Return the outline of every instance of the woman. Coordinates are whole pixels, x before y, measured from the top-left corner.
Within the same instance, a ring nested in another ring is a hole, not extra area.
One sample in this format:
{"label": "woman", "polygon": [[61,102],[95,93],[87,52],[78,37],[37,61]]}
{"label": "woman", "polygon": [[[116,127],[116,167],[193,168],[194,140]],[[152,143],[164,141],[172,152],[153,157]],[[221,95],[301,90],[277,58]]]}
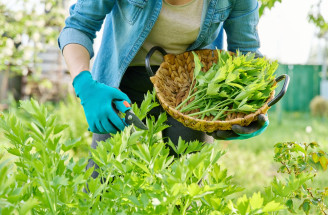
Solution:
{"label": "woman", "polygon": [[[148,89],[152,91],[152,85],[145,70],[144,63],[145,55],[152,46],[161,46],[169,53],[177,54],[186,51],[205,48],[222,48],[222,29],[224,29],[227,35],[228,50],[233,52],[238,49],[243,52],[254,52],[259,55],[259,40],[256,28],[259,20],[258,11],[258,2],[254,0],[106,0],[79,0],[70,9],[70,15],[66,20],[66,25],[61,33],[58,41],[73,80],[73,84],[76,94],[81,100],[90,130],[94,133],[92,147],[96,147],[98,141],[107,139],[111,134],[121,130],[126,126],[113,109],[112,104],[113,99],[125,100],[140,103]],[[260,115],[259,120],[246,127],[235,126],[232,131],[216,131],[211,135],[217,139],[242,139],[251,137],[262,133],[267,126],[269,121],[265,115]],[[168,137],[176,144],[180,136],[187,141],[198,139],[203,142],[206,137],[205,133],[189,129],[168,116],[168,124],[172,126],[164,131],[163,136]],[[92,46],[97,32],[101,27],[106,17],[101,45],[93,67],[91,76],[89,65],[90,60],[94,54]],[[151,64],[156,68],[161,62],[162,58],[158,52],[152,58]]]}

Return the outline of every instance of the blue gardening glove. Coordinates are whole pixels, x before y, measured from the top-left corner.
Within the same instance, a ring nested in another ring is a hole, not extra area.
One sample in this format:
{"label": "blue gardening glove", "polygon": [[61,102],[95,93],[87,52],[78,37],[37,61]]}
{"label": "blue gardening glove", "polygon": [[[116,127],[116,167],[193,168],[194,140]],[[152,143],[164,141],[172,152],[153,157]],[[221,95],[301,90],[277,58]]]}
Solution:
{"label": "blue gardening glove", "polygon": [[[130,103],[131,102],[127,95],[117,89],[98,82],[93,79],[89,71],[83,71],[73,79],[73,86],[75,90],[77,97],[81,98],[81,103],[83,107],[86,118],[89,126],[89,130],[95,133],[116,133],[116,132],[124,129],[126,125],[123,120],[119,117],[117,113],[113,108],[113,101],[118,100],[124,100]],[[125,111],[120,109],[120,107],[116,107],[118,111]]]}
{"label": "blue gardening glove", "polygon": [[232,130],[218,130],[208,134],[212,136],[213,136],[214,139],[221,140],[231,140],[240,139],[238,140],[246,139],[259,135],[265,131],[269,124],[269,122],[267,114],[260,114],[257,120],[251,123],[247,126],[234,125],[232,126]]}

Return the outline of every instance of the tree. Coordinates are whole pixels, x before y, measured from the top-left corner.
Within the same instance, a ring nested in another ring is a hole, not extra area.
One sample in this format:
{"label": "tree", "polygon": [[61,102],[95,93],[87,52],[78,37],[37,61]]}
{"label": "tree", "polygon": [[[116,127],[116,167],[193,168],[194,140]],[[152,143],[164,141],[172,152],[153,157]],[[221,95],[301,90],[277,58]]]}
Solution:
{"label": "tree", "polygon": [[[314,25],[320,29],[320,31],[318,35],[319,37],[323,37],[328,31],[328,20],[325,20],[324,16],[322,14],[324,10],[322,4],[323,6],[323,2],[322,0],[318,0],[315,4],[314,3],[309,11],[308,16],[308,18],[309,22],[314,24]],[[265,9],[271,9],[275,6],[277,2],[282,2],[282,0],[260,0],[261,6],[260,4],[259,13],[261,17],[264,13]]]}
{"label": "tree", "polygon": [[264,13],[264,11],[266,8],[270,10],[270,9],[274,7],[277,2],[280,2],[281,4],[281,0],[260,0],[261,6],[260,4],[259,13],[261,17]]}
{"label": "tree", "polygon": [[4,0],[0,0],[0,36],[0,74],[2,73],[3,79],[2,77],[0,100],[6,96],[6,91],[8,84],[8,80],[10,76],[26,74],[29,70],[34,72],[38,71],[37,64],[40,60],[37,54],[44,50],[46,44],[55,44],[57,38],[60,31],[64,24],[65,14],[63,3],[64,0],[37,0],[33,1],[29,0],[16,0],[9,2]]}
{"label": "tree", "polygon": [[314,25],[320,29],[318,36],[321,37],[325,36],[328,32],[328,20],[325,20],[324,16],[322,14],[323,11],[322,0],[320,0],[315,4],[313,5],[310,11],[308,16],[309,22],[314,24]]}

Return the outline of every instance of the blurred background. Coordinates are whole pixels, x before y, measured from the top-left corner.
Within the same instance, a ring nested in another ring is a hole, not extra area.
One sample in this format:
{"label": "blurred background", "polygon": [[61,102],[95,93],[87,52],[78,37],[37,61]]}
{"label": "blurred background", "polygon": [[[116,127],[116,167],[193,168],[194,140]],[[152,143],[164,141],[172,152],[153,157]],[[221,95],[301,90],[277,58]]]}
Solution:
{"label": "blurred background", "polygon": [[[279,103],[269,110],[270,125],[263,135],[244,141],[222,141],[222,147],[228,152],[221,161],[235,176],[236,182],[248,188],[246,192],[250,193],[261,188],[271,180],[276,171],[273,161],[273,145],[279,142],[287,141],[298,142],[318,142],[323,149],[328,149],[328,82],[327,78],[328,46],[328,0],[260,0],[260,21],[258,27],[261,44],[261,52],[268,58],[278,61],[280,65],[276,74],[288,74],[291,79],[290,85],[287,93]],[[58,115],[60,120],[70,125],[70,129],[66,130],[66,135],[71,138],[82,137],[80,147],[75,149],[76,156],[86,156],[87,152],[83,146],[90,144],[91,138],[81,106],[75,96],[71,83],[71,79],[57,45],[57,38],[64,25],[65,18],[68,14],[68,7],[76,1],[56,0],[0,0],[0,111],[20,113],[17,102],[32,97],[48,105],[48,109]],[[100,31],[94,45],[96,52],[99,46],[102,32]],[[7,141],[0,135],[0,154]],[[327,175],[321,177],[316,183],[323,184],[327,183]]]}

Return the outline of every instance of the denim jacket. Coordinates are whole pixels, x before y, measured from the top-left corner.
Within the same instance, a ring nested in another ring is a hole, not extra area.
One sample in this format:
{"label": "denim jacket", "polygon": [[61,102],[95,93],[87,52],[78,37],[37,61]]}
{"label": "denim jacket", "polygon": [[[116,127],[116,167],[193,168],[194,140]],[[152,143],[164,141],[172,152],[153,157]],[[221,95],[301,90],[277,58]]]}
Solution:
{"label": "denim jacket", "polygon": [[[118,87],[124,73],[148,35],[157,19],[161,10],[162,4],[162,0],[78,0],[77,3],[70,7],[70,15],[65,22],[65,26],[58,39],[59,46],[61,50],[68,44],[74,43],[84,46],[90,54],[91,59],[94,55],[93,46],[93,41],[96,37],[96,33],[100,29],[105,19],[103,37],[99,51],[93,65],[92,72],[93,78],[98,81],[113,87]],[[228,51],[234,51],[238,49],[243,52],[257,52],[260,45],[257,30],[257,25],[259,20],[257,0],[204,0],[200,31],[196,40],[190,45],[186,51],[211,47],[214,48],[215,43],[219,34],[223,27],[227,35]]]}

